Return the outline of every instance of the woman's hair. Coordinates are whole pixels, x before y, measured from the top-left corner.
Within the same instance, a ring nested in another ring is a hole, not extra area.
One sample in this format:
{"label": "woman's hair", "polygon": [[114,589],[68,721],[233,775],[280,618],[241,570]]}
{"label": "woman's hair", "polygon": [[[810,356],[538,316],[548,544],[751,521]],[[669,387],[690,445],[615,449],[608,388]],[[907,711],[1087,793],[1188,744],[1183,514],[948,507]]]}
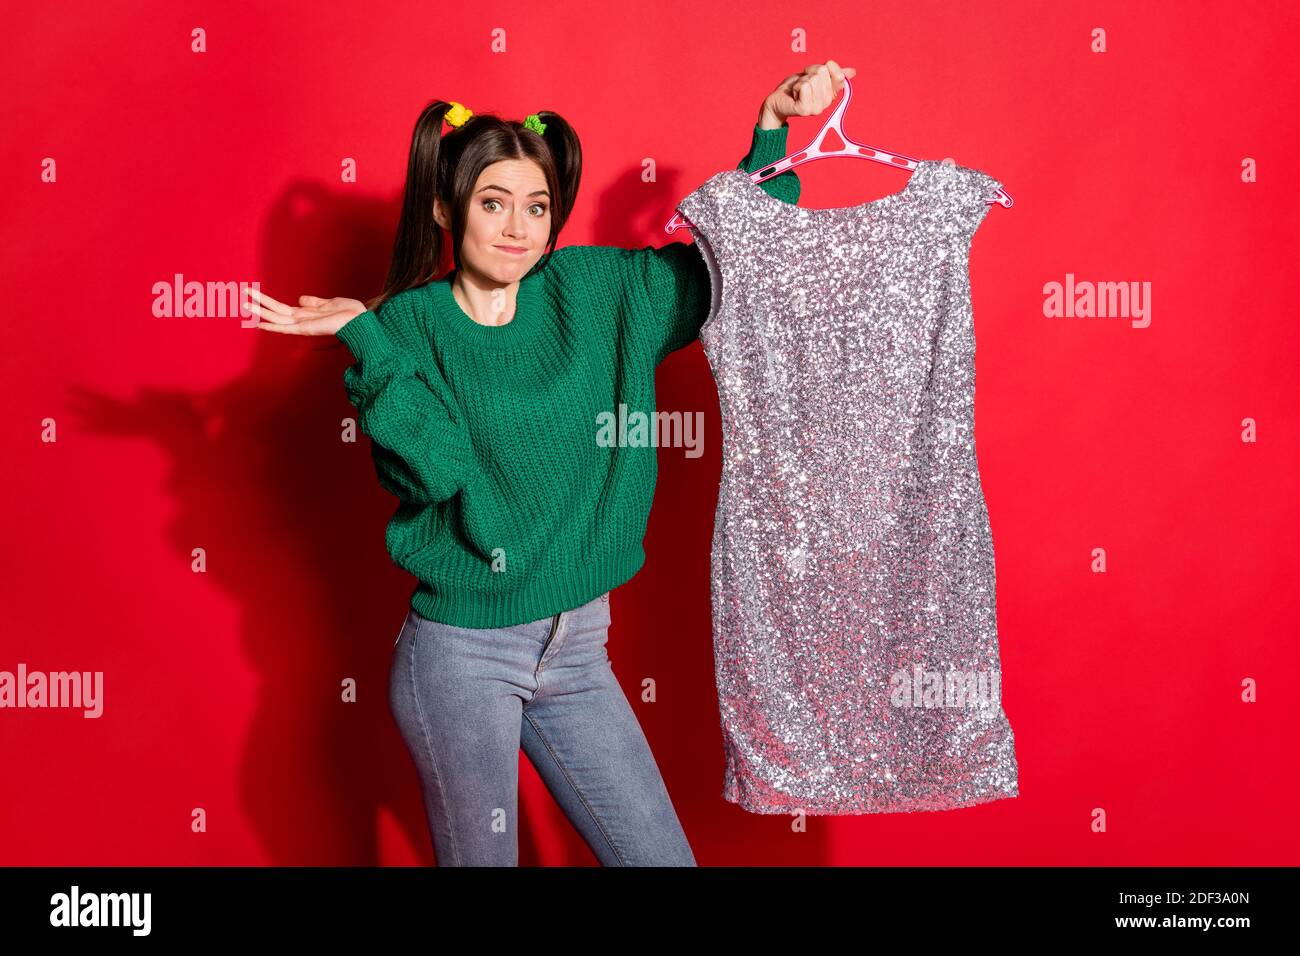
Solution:
{"label": "woman's hair", "polygon": [[545,256],[549,256],[576,200],[581,174],[581,146],[576,132],[559,114],[540,110],[537,115],[546,128],[541,135],[521,124],[489,114],[474,114],[460,126],[442,134],[444,116],[453,104],[436,99],[424,108],[413,129],[404,194],[388,274],[381,294],[365,304],[373,310],[393,296],[438,278],[443,256],[443,230],[433,219],[434,197],[444,200],[450,212],[452,253],[455,268],[461,268],[460,251],[471,195],[480,174],[488,165],[505,160],[522,159],[535,161],[543,172],[551,199],[551,229]]}

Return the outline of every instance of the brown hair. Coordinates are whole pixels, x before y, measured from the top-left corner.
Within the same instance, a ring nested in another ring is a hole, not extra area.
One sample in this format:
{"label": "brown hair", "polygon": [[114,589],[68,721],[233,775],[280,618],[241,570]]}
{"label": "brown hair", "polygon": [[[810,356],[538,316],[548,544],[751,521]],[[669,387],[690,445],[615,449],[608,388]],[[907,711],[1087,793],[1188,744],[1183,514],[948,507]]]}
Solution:
{"label": "brown hair", "polygon": [[372,311],[389,298],[438,278],[443,256],[443,230],[433,219],[434,197],[441,198],[451,212],[451,243],[454,268],[461,268],[459,253],[472,192],[482,170],[496,161],[530,158],[542,169],[551,197],[551,232],[542,263],[553,252],[558,235],[574,206],[581,176],[581,146],[576,132],[559,114],[539,110],[538,117],[545,126],[545,133],[540,135],[519,122],[506,120],[491,114],[474,114],[463,124],[442,134],[444,116],[453,104],[436,99],[422,110],[412,134],[405,187],[388,274],[381,295],[365,303]]}

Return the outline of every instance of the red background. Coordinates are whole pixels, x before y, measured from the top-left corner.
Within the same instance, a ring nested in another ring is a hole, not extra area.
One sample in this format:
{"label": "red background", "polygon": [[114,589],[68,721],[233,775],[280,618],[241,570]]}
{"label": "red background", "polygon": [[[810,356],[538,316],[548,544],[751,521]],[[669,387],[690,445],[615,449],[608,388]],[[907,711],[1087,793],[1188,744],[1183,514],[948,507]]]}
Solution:
{"label": "red background", "polygon": [[[140,4],[127,17],[98,3],[32,4],[10,12],[3,144],[6,331],[0,669],[105,671],[105,716],[95,721],[66,710],[0,710],[0,864],[407,864],[433,861],[414,768],[387,710],[386,669],[413,581],[389,563],[381,532],[394,502],[376,483],[367,443],[339,442],[348,354],[337,341],[260,334],[231,319],[155,319],[152,286],[160,280],[255,281],[272,296],[375,294],[386,270],[412,122],[432,97],[518,118],[543,107],[564,113],[582,134],[586,168],[578,208],[560,243],[659,244],[676,201],[745,153],[762,98],[788,74],[830,58],[860,71],[846,125],[854,138],[920,158],[952,158],[1002,180],[1017,205],[991,209],[971,251],[978,352],[977,446],[996,544],[1004,703],[1016,734],[1022,797],[954,812],[808,819],[808,831],[725,804],[710,638],[708,569],[720,443],[716,388],[698,343],[660,367],[659,409],[706,413],[704,457],[664,448],[644,570],[614,593],[610,648],[701,864],[1276,864],[1296,862],[1294,695],[1297,577],[1296,87],[1291,73],[1298,16],[1288,4],[956,4],[896,3],[596,4]],[[1070,273],[1082,280],[1152,283],[1152,323],[1043,317],[1044,285]],[[521,862],[587,865],[595,861],[523,759]],[[906,176],[873,163],[830,161],[800,167],[805,206],[853,205],[900,189]],[[825,117],[792,120],[791,150],[808,142]],[[339,702],[344,677],[359,681],[359,703]],[[344,157],[357,159],[359,183],[339,182]],[[639,702],[642,678],[658,681],[658,703]],[[207,549],[208,573],[190,571],[192,548]],[[1259,681],[1259,703],[1240,701],[1243,679]],[[1240,441],[1242,419],[1258,421],[1259,443]],[[1092,548],[1107,550],[1108,573],[1091,573]],[[43,158],[58,161],[58,183],[40,182]],[[207,30],[207,53],[190,52],[192,28]],[[206,808],[208,832],[190,832],[193,808]],[[40,442],[44,418],[57,420],[58,443]],[[1258,183],[1241,182],[1244,158],[1258,161]],[[657,182],[641,182],[642,158],[657,160]],[[507,53],[488,47],[495,27],[507,30]],[[1108,52],[1091,52],[1093,29],[1106,30]],[[1093,809],[1106,810],[1107,832],[1091,832]],[[791,31],[802,28],[808,51],[791,51]]]}

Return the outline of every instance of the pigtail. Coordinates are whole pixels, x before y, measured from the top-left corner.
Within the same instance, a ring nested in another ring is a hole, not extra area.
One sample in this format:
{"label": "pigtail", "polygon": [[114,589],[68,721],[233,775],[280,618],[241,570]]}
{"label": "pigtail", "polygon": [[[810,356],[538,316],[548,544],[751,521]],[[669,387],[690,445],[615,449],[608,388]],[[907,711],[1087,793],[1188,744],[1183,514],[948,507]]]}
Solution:
{"label": "pigtail", "polygon": [[560,114],[548,111],[540,111],[536,114],[545,126],[545,131],[541,134],[550,149],[555,161],[559,190],[559,197],[562,201],[562,209],[552,211],[553,216],[559,215],[555,227],[557,232],[563,227],[576,203],[582,171],[582,152],[579,138],[575,130]]}
{"label": "pigtail", "polygon": [[366,304],[372,310],[383,302],[401,292],[424,284],[437,276],[443,256],[443,231],[433,219],[434,197],[444,188],[442,164],[444,149],[442,130],[445,116],[453,104],[436,99],[427,105],[417,119],[411,137],[404,193],[388,274],[381,294]]}

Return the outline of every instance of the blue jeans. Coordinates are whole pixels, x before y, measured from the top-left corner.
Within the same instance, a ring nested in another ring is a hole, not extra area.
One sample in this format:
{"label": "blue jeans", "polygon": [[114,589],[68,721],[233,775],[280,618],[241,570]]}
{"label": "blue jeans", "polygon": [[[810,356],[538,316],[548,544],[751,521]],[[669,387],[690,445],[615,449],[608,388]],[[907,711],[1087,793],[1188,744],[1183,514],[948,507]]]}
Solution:
{"label": "blue jeans", "polygon": [[431,621],[410,609],[394,647],[389,689],[391,710],[419,772],[423,798],[438,865],[517,866],[518,753],[521,746],[556,800],[603,866],[697,865],[641,727],[612,670],[606,647],[611,618],[608,593],[577,608],[524,624],[494,629],[468,629]]}

